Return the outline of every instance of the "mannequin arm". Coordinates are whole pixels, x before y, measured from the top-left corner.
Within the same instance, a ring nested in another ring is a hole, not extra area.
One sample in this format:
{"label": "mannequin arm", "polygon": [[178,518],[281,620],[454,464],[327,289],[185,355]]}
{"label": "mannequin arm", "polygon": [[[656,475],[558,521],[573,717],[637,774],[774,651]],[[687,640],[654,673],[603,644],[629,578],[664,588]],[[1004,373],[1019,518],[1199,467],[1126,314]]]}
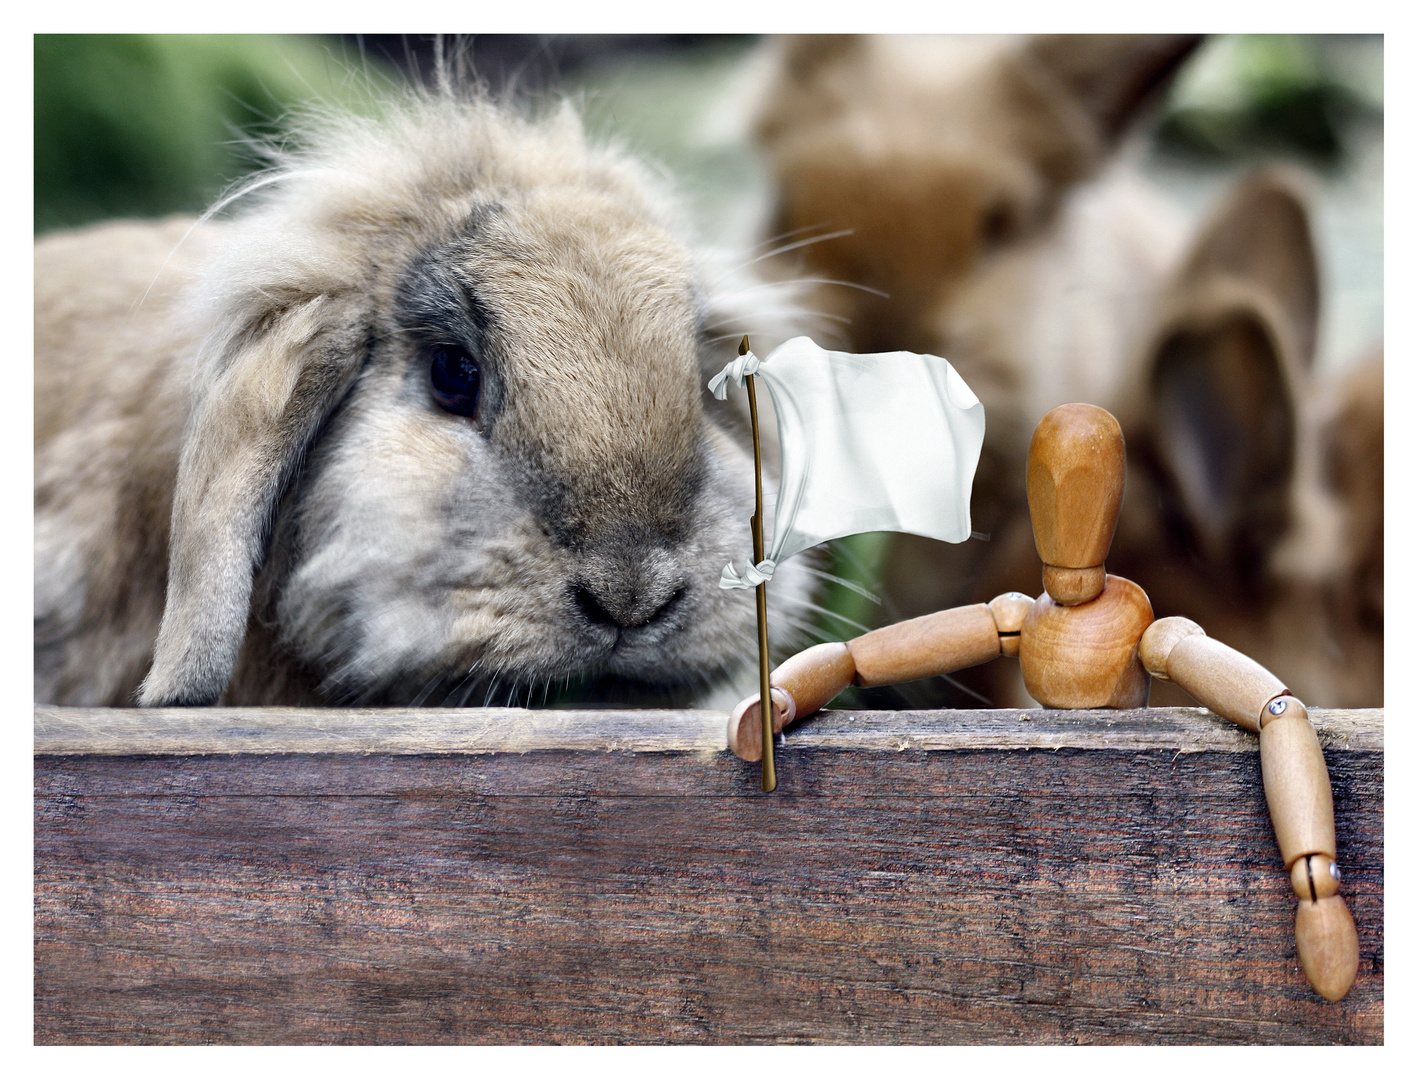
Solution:
{"label": "mannequin arm", "polygon": [[[774,706],[773,732],[777,734],[794,721],[814,713],[854,681],[857,670],[847,643],[836,642],[816,645],[790,658],[770,673],[770,690]],[[731,712],[728,727],[728,748],[744,761],[759,761],[762,756],[762,727],[760,719],[760,695],[756,694],[740,702]]]}
{"label": "mannequin arm", "polygon": [[[1032,599],[1013,592],[991,602],[949,609],[869,632],[846,643],[821,644],[794,655],[769,674],[774,707],[774,732],[821,709],[848,685],[871,687],[940,675],[982,663],[1002,654],[1017,655],[1018,632]],[[762,752],[758,694],[737,704],[729,717],[728,748],[745,761],[759,761]]]}
{"label": "mannequin arm", "polygon": [[1139,643],[1139,655],[1151,675],[1174,682],[1214,712],[1260,735],[1262,777],[1268,805],[1280,850],[1299,902],[1296,919],[1297,948],[1307,977],[1320,996],[1335,1002],[1347,994],[1357,974],[1358,944],[1354,921],[1339,893],[1332,792],[1323,753],[1305,708],[1272,673],[1235,650],[1206,636],[1198,625],[1186,619],[1168,618],[1152,623]]}

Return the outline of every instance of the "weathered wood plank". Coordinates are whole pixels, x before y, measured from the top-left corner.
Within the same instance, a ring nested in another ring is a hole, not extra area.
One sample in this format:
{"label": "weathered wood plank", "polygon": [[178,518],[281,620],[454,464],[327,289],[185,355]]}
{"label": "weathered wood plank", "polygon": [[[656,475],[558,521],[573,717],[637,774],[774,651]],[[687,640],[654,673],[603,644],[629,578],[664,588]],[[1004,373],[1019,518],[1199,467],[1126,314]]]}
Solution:
{"label": "weathered wood plank", "polygon": [[[654,752],[692,750],[719,751],[726,749],[726,715],[710,710],[564,711],[513,709],[321,709],[255,708],[94,709],[36,706],[34,753],[109,755],[157,754],[384,753],[520,753],[545,749]],[[1169,747],[1184,752],[1254,748],[1256,738],[1201,708],[1158,708],[1134,710],[950,710],[879,713],[829,710],[788,730],[795,746],[862,750]],[[1382,751],[1382,710],[1311,710],[1311,716],[1323,745]]]}
{"label": "weathered wood plank", "polygon": [[369,709],[249,708],[95,709],[37,706],[35,710],[35,754],[83,754],[390,753],[394,754],[527,752],[540,749],[665,751],[726,749],[726,716],[720,712],[655,710],[605,712],[573,710],[483,709]]}
{"label": "weathered wood plank", "polygon": [[[779,754],[780,792],[756,791],[756,767],[710,749],[409,753],[45,754],[35,757],[35,1039],[40,1042],[1382,1042],[1383,1033],[1383,770],[1381,713],[1352,716],[1326,735],[1346,889],[1361,933],[1360,979],[1345,1002],[1329,1006],[1308,990],[1294,953],[1291,899],[1266,816],[1254,738],[1204,716],[1180,716],[1171,742],[1155,743],[1156,723],[1102,727],[1081,714],[1018,717],[843,714],[793,731]],[[997,745],[924,749],[949,722]],[[876,740],[868,749],[819,745],[828,738]],[[886,741],[887,729],[911,733],[904,749]],[[1216,746],[1198,728],[1233,740]]]}

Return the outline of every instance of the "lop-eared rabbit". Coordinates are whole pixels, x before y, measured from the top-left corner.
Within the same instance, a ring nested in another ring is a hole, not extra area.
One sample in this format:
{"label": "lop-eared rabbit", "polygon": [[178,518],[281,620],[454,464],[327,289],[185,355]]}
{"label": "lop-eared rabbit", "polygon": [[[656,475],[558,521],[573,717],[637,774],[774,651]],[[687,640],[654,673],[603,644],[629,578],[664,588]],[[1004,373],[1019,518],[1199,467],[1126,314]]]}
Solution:
{"label": "lop-eared rabbit", "polygon": [[[748,554],[753,472],[741,417],[706,405],[705,378],[731,358],[745,323],[732,267],[714,275],[690,247],[675,203],[647,167],[589,141],[569,107],[533,118],[472,93],[412,90],[373,119],[328,117],[314,122],[218,214],[202,219],[112,223],[40,239],[35,254],[35,695],[40,702],[93,705],[504,703],[541,690],[611,681],[613,699],[687,699],[755,657],[752,596],[718,588],[721,567]],[[807,592],[809,571],[785,566],[772,591],[781,630]],[[760,352],[802,327],[754,338]]]}
{"label": "lop-eared rabbit", "polygon": [[[1382,372],[1373,360],[1341,379],[1319,378],[1312,369],[1320,304],[1320,281],[1303,180],[1272,168],[1240,181],[1198,228],[1189,227],[1137,170],[1131,131],[1197,41],[1174,36],[909,37],[795,36],[765,49],[755,131],[775,192],[770,232],[817,238],[780,259],[783,273],[820,281],[809,302],[832,319],[842,348],[910,348],[948,357],[985,404],[988,428],[972,500],[972,525],[990,539],[952,546],[908,536],[892,538],[882,588],[887,622],[1019,589],[1038,593],[1038,562],[1025,507],[1025,458],[1033,427],[1047,410],[1070,399],[1102,404],[1122,421],[1129,449],[1128,487],[1108,569],[1143,584],[1160,614],[1185,615],[1287,678],[1300,696],[1323,705],[1376,705],[1382,702]],[[956,676],[970,691],[917,687],[916,705],[1028,705],[1016,673],[993,665]],[[1159,684],[1153,701],[1186,701]]]}

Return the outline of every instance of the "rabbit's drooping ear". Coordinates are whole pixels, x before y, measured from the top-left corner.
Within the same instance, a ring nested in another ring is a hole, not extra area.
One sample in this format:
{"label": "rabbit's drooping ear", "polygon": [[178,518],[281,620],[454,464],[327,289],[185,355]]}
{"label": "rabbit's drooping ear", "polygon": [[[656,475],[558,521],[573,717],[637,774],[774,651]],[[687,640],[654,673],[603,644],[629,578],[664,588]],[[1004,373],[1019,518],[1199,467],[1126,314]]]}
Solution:
{"label": "rabbit's drooping ear", "polygon": [[153,663],[138,700],[145,706],[214,704],[226,687],[245,635],[254,570],[260,559],[271,516],[284,484],[321,424],[360,368],[366,339],[364,313],[350,299],[318,294],[252,313],[204,365],[179,464],[173,512],[166,602]]}
{"label": "rabbit's drooping ear", "polygon": [[1318,309],[1317,267],[1303,203],[1282,179],[1267,174],[1243,183],[1202,233],[1164,301],[1159,332],[1143,370],[1141,456],[1155,471],[1173,526],[1183,529],[1203,560],[1244,580],[1251,575],[1283,532],[1290,515],[1290,483],[1295,470],[1298,395],[1304,392],[1313,349]]}

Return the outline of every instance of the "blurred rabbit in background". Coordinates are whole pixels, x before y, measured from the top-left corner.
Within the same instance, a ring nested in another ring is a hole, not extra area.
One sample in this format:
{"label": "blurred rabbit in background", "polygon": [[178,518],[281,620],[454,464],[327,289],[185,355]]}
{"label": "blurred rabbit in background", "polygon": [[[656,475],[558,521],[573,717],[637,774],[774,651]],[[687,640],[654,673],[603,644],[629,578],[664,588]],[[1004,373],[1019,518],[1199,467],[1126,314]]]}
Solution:
{"label": "blurred rabbit in background", "polygon": [[[986,405],[987,433],[972,504],[973,528],[989,538],[950,546],[910,536],[890,537],[882,573],[883,623],[989,597],[1007,589],[1041,589],[1024,496],[1024,461],[1032,427],[1049,408],[1072,399],[1103,405],[1122,421],[1129,449],[1128,488],[1108,570],[1144,585],[1159,615],[1186,615],[1289,680],[1298,695],[1330,707],[1382,703],[1382,361],[1372,358],[1341,376],[1319,377],[1314,368],[1321,287],[1304,178],[1284,169],[1263,169],[1240,181],[1198,228],[1191,229],[1143,176],[1127,146],[1128,133],[1198,42],[1189,37],[1064,35],[1027,38],[806,36],[772,41],[766,49],[754,133],[770,178],[774,208],[767,234],[803,242],[777,258],[778,272],[819,281],[811,302],[830,319],[840,346],[857,351],[915,350],[947,356]],[[910,689],[912,705],[1028,704],[1016,672],[993,666]],[[1153,702],[1168,703],[1170,687],[1157,687]]]}

